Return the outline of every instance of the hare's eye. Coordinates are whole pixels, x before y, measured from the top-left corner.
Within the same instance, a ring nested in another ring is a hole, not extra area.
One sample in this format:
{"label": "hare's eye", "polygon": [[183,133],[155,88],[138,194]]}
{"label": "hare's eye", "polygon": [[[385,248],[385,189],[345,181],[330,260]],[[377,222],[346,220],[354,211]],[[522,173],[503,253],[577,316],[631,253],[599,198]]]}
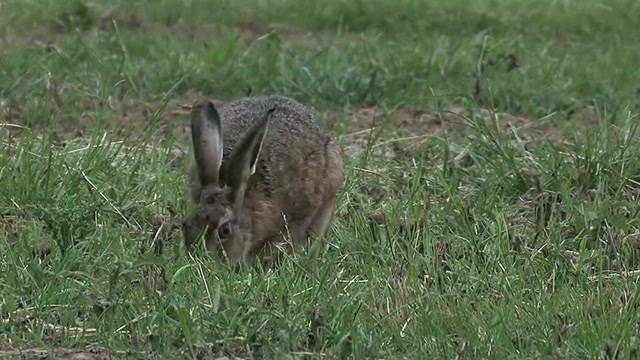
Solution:
{"label": "hare's eye", "polygon": [[224,222],[218,229],[218,234],[221,239],[225,239],[230,237],[232,233],[232,229],[231,224],[230,222]]}

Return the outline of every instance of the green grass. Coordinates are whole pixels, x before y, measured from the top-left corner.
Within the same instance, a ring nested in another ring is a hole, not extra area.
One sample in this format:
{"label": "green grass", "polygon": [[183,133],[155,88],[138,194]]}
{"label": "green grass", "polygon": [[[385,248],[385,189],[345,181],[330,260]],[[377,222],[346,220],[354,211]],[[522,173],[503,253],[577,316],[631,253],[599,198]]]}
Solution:
{"label": "green grass", "polygon": [[[39,348],[80,350],[95,346],[137,356],[212,358],[223,354],[248,358],[422,358],[426,353],[435,358],[562,358],[637,357],[640,349],[638,274],[640,263],[640,143],[637,135],[640,81],[639,2],[626,0],[500,1],[239,1],[8,1],[0,4],[0,352]],[[201,95],[226,100],[248,94],[282,93],[315,107],[333,128],[346,150],[347,177],[326,247],[316,256],[301,251],[274,271],[236,271],[204,255],[186,256],[176,225],[189,207],[184,178],[189,159],[185,117],[171,111]],[[352,122],[351,113],[374,107],[381,112],[379,127],[362,137],[352,133],[372,126]],[[422,110],[442,117],[441,133],[414,119]],[[411,114],[420,131],[393,122],[401,111]],[[469,115],[457,121],[445,111],[464,106]]]}

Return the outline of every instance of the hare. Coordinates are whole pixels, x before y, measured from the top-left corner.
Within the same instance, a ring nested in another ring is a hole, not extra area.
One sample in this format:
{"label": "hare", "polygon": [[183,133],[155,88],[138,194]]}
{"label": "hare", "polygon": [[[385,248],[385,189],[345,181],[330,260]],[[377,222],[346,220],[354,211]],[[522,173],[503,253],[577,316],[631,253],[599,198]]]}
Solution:
{"label": "hare", "polygon": [[186,246],[191,249],[201,235],[209,253],[220,255],[233,262],[251,262],[257,258],[268,262],[275,249],[275,245],[283,240],[293,246],[290,250],[306,245],[314,236],[324,236],[332,219],[337,193],[343,182],[343,162],[339,146],[318,126],[316,113],[292,99],[281,96],[261,96],[240,99],[220,106],[220,112],[208,101],[196,103],[191,111],[191,129],[195,163],[190,175],[191,194],[196,209],[183,221],[183,232]]}

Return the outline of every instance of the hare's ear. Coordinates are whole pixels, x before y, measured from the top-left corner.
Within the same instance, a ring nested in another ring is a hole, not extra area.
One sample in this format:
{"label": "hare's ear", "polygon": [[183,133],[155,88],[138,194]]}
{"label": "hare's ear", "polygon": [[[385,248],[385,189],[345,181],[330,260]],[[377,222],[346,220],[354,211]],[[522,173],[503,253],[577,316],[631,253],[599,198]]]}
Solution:
{"label": "hare's ear", "polygon": [[212,103],[208,101],[203,103],[195,105],[192,110],[191,117],[191,129],[194,154],[200,182],[202,186],[214,184],[218,185],[219,179],[219,175],[223,157],[223,141],[222,137],[220,116]]}
{"label": "hare's ear", "polygon": [[236,146],[232,153],[228,163],[227,163],[223,172],[225,184],[231,188],[235,199],[242,199],[244,196],[244,191],[249,178],[255,173],[257,162],[268,127],[268,123],[275,108],[268,110],[264,117],[255,123],[247,132],[241,140]]}

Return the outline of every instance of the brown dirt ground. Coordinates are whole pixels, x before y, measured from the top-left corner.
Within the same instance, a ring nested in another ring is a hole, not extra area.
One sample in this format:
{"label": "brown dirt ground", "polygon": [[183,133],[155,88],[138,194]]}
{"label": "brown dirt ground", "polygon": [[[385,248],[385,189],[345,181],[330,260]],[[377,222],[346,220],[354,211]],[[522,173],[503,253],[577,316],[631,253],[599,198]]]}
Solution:
{"label": "brown dirt ground", "polygon": [[[401,142],[406,145],[422,144],[427,138],[445,136],[452,132],[464,131],[470,114],[465,108],[458,106],[439,112],[432,112],[406,108],[385,111],[382,107],[370,106],[340,111],[332,111],[321,114],[326,128],[339,135],[339,140],[347,155],[355,155],[365,148],[373,136],[376,143],[385,142]],[[146,102],[123,98],[116,104],[102,104],[114,110],[107,126],[117,136],[141,134],[145,128],[155,128],[160,135],[173,137],[180,144],[187,148],[189,134],[188,117],[191,105],[202,97],[193,92],[188,93],[169,99],[166,104],[160,101]],[[568,134],[580,133],[597,123],[597,116],[591,108],[584,108],[574,114],[572,118],[563,123],[572,125],[561,126],[555,119],[553,125],[549,120],[541,121],[533,118],[502,113],[495,113],[487,109],[477,111],[476,116],[497,127],[501,131],[525,141],[548,140],[559,143],[566,141]],[[60,143],[83,136],[84,131],[96,120],[86,114],[84,117],[67,122],[62,121],[57,133]],[[0,129],[12,136],[24,130],[19,113],[15,113],[0,104]],[[219,106],[224,102],[217,99],[209,99]],[[572,130],[567,132],[567,126],[573,126]],[[88,109],[96,104],[87,104]]]}
{"label": "brown dirt ground", "polygon": [[[156,354],[136,351],[116,351],[102,347],[92,346],[81,348],[72,349],[59,347],[30,347],[20,348],[14,347],[9,339],[0,340],[0,359],[13,360],[13,359],[28,360],[52,359],[65,360],[101,360],[124,359],[152,359],[159,358]],[[229,360],[230,358],[214,351],[210,353],[202,354],[200,358],[204,360]],[[242,360],[244,355],[233,356],[234,359]]]}
{"label": "brown dirt ground", "polygon": [[[454,106],[448,110],[440,112],[431,112],[405,108],[389,111],[385,111],[378,107],[366,107],[358,108],[348,112],[332,112],[327,115],[326,123],[328,128],[332,129],[343,128],[343,133],[340,138],[347,154],[353,155],[365,148],[373,133],[380,131],[384,132],[383,140],[376,139],[378,144],[383,143],[401,142],[407,145],[417,145],[432,137],[445,136],[450,133],[464,131],[467,121],[471,115],[464,107]],[[514,134],[524,140],[547,139],[559,142],[563,141],[562,130],[528,117],[494,112],[487,109],[481,109],[476,115],[486,122],[496,126],[502,132]]]}
{"label": "brown dirt ground", "polygon": [[[0,350],[0,358],[8,360],[18,359],[23,360],[43,360],[47,359],[68,360],[102,360],[125,359],[151,359],[159,357],[150,354],[131,354],[119,351],[112,351],[107,349],[95,347],[97,348],[77,349],[72,349],[58,348],[54,349],[38,348],[31,348],[16,350]],[[206,356],[202,359],[211,360],[228,360],[231,358],[224,356]],[[244,358],[238,357],[233,358],[241,360]]]}
{"label": "brown dirt ground", "polygon": [[132,356],[124,353],[111,351],[102,348],[74,349],[69,349],[59,348],[55,349],[39,348],[27,348],[25,349],[14,349],[0,350],[0,358],[9,360],[12,359],[31,360],[42,359],[80,360],[105,360],[129,358],[137,358],[142,359],[142,356]]}

